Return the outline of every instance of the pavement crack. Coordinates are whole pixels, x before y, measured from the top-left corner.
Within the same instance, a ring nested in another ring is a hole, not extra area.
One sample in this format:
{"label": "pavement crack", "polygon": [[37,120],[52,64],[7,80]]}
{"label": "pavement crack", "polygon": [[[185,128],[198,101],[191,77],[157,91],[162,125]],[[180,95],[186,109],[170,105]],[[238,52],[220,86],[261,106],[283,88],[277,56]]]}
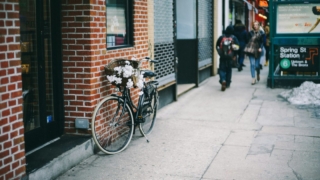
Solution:
{"label": "pavement crack", "polygon": [[257,88],[255,88],[252,94],[252,97],[250,101],[256,98],[255,94],[257,90]]}
{"label": "pavement crack", "polygon": [[240,116],[237,122],[239,123],[244,113],[245,113],[249,106],[249,103],[248,103],[241,114],[240,115]]}
{"label": "pavement crack", "polygon": [[293,174],[296,176],[297,180],[302,180],[304,179],[300,176],[302,175],[298,175],[300,174],[296,172],[290,165],[290,163],[293,159],[293,155],[295,151],[293,151],[291,155],[291,157],[289,161],[287,163],[288,167],[292,170]]}
{"label": "pavement crack", "polygon": [[254,89],[254,91],[252,95],[252,97],[249,102],[243,110],[242,113],[241,113],[239,118],[237,122],[239,123],[244,113],[245,113],[249,106],[251,101],[256,98],[255,97],[254,95],[256,91],[256,89]]}
{"label": "pavement crack", "polygon": [[263,105],[261,105],[258,112],[256,117],[255,122],[257,122],[259,116],[262,106]]}
{"label": "pavement crack", "polygon": [[270,157],[269,155],[270,158],[274,150],[275,145],[273,143],[272,148],[270,153]]}
{"label": "pavement crack", "polygon": [[208,165],[204,172],[203,173],[200,178],[200,180],[202,180],[204,175],[205,175],[211,165],[217,156],[227,140],[230,136],[232,133],[232,132],[231,130],[229,134],[223,143],[222,142],[221,146],[214,157],[213,157],[211,161]]}

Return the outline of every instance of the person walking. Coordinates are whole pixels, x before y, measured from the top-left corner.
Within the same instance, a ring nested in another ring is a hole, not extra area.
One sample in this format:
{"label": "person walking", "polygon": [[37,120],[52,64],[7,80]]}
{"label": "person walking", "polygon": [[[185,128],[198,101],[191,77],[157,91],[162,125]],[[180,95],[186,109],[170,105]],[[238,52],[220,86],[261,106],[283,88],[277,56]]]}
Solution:
{"label": "person walking", "polygon": [[268,66],[269,58],[269,54],[270,38],[270,29],[269,24],[268,22],[264,29],[265,31],[266,40],[265,45],[265,51],[266,49],[265,53],[265,57],[266,57],[264,66]]}
{"label": "person walking", "polygon": [[266,38],[264,29],[261,23],[260,24],[259,30],[260,28],[260,30],[263,34],[262,41],[263,39],[263,44],[260,55],[260,64],[259,66],[261,71],[263,69],[263,65],[265,58],[264,60],[265,56],[265,46]]}
{"label": "person walking", "polygon": [[234,29],[231,25],[229,26],[228,26],[224,32],[224,34],[219,37],[216,43],[216,49],[220,57],[219,70],[218,69],[220,79],[219,81],[221,85],[221,91],[225,91],[226,88],[230,87],[232,75],[232,63],[235,53],[239,48],[239,43],[237,38],[233,35]]}
{"label": "person walking", "polygon": [[239,42],[239,47],[240,45],[238,52],[237,50],[238,60],[238,71],[242,71],[245,66],[243,62],[244,62],[244,58],[245,56],[244,51],[243,51],[246,45],[247,41],[247,33],[245,25],[244,24],[243,25],[241,20],[236,20],[236,24],[234,26],[234,34],[238,40]]}
{"label": "person walking", "polygon": [[[263,38],[264,34],[260,29],[260,23],[257,21],[253,22],[252,25],[253,30],[251,30],[248,34],[248,42],[244,50],[245,54],[249,57],[250,63],[250,67],[252,80],[251,84],[253,85],[257,83],[255,82],[260,80],[260,66],[259,68],[260,62],[260,56],[262,51],[263,45]],[[255,77],[255,70],[257,74],[257,80]]]}

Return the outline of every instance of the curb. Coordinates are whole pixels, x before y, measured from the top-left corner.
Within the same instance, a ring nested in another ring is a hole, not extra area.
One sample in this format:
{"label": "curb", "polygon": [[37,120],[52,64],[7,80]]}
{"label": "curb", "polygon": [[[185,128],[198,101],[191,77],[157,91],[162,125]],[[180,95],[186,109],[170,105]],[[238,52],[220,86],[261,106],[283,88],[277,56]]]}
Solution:
{"label": "curb", "polygon": [[28,177],[29,180],[40,180],[38,179],[47,180],[54,179],[58,177],[60,175],[64,173],[82,161],[87,158],[94,154],[94,145],[95,145],[91,137],[90,139],[66,152],[54,159],[50,162],[36,171],[29,174]]}

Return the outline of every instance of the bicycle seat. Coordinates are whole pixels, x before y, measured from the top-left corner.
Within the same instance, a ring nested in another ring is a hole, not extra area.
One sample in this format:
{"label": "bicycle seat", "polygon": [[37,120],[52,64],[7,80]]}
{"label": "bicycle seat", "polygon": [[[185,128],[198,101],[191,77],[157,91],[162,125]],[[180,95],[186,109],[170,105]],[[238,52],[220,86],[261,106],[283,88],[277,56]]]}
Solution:
{"label": "bicycle seat", "polygon": [[150,81],[150,83],[155,85],[158,86],[159,84],[159,82],[157,81]]}
{"label": "bicycle seat", "polygon": [[148,70],[141,70],[142,73],[143,71],[143,76],[144,78],[149,77],[155,77],[156,75],[157,74],[152,71]]}

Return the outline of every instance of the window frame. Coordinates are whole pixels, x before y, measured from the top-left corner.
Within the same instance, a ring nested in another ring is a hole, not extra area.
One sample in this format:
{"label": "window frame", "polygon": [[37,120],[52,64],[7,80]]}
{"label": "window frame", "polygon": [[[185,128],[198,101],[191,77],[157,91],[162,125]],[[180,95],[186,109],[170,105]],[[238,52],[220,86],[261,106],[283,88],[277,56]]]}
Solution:
{"label": "window frame", "polygon": [[[126,44],[116,46],[108,47],[107,43],[108,32],[106,31],[106,49],[109,50],[118,49],[122,48],[133,47],[134,46],[133,41],[134,34],[133,29],[134,24],[133,21],[134,21],[133,16],[134,18],[133,11],[134,6],[133,4],[133,0],[125,0],[126,2],[125,16],[126,18],[126,35],[127,35],[126,39],[128,43]],[[107,0],[106,3],[106,22],[108,18],[107,19],[108,14],[107,11],[108,7]],[[107,21],[106,23],[106,28],[107,30]]]}

